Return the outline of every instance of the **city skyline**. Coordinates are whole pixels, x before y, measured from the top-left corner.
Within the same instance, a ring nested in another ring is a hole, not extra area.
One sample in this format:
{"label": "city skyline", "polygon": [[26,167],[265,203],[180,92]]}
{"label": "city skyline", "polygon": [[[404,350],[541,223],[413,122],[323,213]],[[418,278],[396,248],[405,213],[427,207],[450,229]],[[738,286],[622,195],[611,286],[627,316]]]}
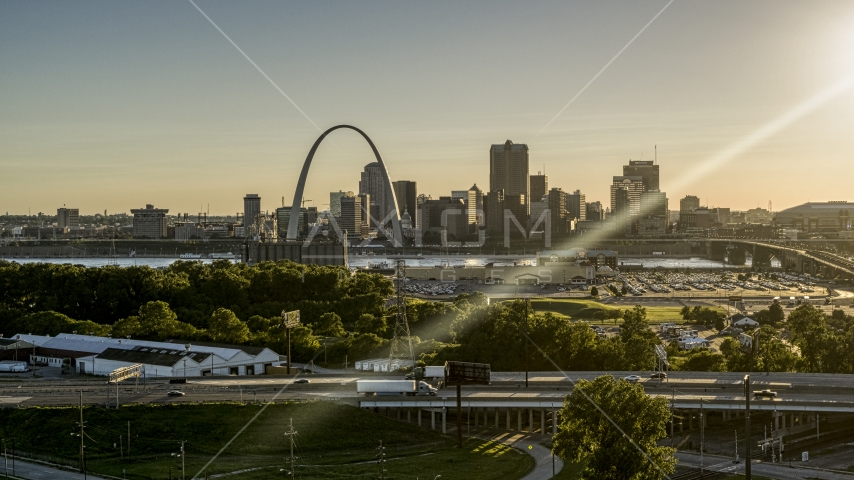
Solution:
{"label": "city skyline", "polygon": [[[419,192],[438,197],[474,184],[489,185],[489,147],[507,140],[530,146],[530,175],[542,170],[553,187],[584,192],[588,201],[609,204],[611,179],[628,160],[653,160],[657,146],[662,188],[673,202],[687,195],[699,196],[702,204],[745,210],[773,203],[775,211],[811,201],[845,200],[854,142],[848,127],[854,119],[853,77],[854,6],[840,2],[782,5],[771,2],[615,3],[460,6],[339,5],[332,9],[309,5],[196,2],[129,5],[37,3],[4,3],[0,8],[0,61],[14,73],[1,78],[0,211],[53,213],[62,204],[88,212],[128,212],[151,202],[177,213],[205,210],[222,215],[242,211],[240,200],[246,192],[259,193],[268,212],[293,195],[299,168],[320,130],[346,121],[371,135],[388,166],[391,179],[417,181]],[[373,159],[369,148],[353,132],[340,132],[320,149],[305,197],[321,210],[331,191],[358,191],[358,173]],[[203,15],[200,9],[303,111],[301,115]],[[509,21],[533,35],[488,36],[490,24]],[[495,75],[505,61],[525,67]],[[803,182],[803,169],[821,164],[808,172],[812,181]],[[576,101],[549,122],[580,91]]]}

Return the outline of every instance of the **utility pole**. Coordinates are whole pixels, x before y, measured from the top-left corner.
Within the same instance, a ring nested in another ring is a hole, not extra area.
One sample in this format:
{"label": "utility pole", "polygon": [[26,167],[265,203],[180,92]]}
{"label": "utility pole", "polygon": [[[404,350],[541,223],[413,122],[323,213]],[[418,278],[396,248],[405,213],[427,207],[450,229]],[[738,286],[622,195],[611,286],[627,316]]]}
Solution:
{"label": "utility pole", "polygon": [[750,435],[751,431],[750,410],[750,396],[752,392],[750,390],[750,374],[744,376],[744,385],[746,409],[745,416],[746,441],[745,454],[745,476],[746,480],[752,480],[751,471],[751,444]]}
{"label": "utility pole", "polygon": [[703,449],[705,448],[706,432],[706,420],[703,416],[703,400],[701,397],[700,402],[700,471],[702,472],[705,466],[703,462]]}
{"label": "utility pole", "polygon": [[529,314],[530,299],[526,296],[525,305],[525,369],[525,387],[528,388],[529,384],[529,365],[528,342]]}
{"label": "utility pole", "polygon": [[83,392],[81,388],[79,399],[79,418],[80,434],[79,432],[80,440],[80,460],[81,470],[84,475],[84,480],[86,477],[85,459],[84,444],[84,433],[83,410]]}
{"label": "utility pole", "polygon": [[295,478],[295,469],[294,446],[294,438],[297,433],[293,428],[292,417],[289,420],[289,429],[285,436],[289,437],[290,449],[290,460],[289,458],[290,466],[290,475],[292,480]]}
{"label": "utility pole", "polygon": [[182,480],[185,480],[185,442],[183,439],[181,442],[181,458],[182,466],[181,464],[182,470]]}
{"label": "utility pole", "polygon": [[380,479],[383,480],[385,479],[385,471],[384,467],[385,459],[385,452],[384,454],[385,448],[382,444],[382,440],[379,441],[379,446],[377,449],[377,462],[379,465],[380,475]]}

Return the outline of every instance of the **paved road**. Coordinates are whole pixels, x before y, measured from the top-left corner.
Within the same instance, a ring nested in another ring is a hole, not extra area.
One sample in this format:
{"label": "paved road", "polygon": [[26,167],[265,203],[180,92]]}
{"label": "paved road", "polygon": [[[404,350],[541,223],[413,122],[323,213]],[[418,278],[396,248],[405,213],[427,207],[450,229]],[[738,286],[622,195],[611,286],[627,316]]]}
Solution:
{"label": "paved road", "polygon": [[[15,474],[19,477],[35,480],[51,480],[55,479],[62,480],[84,480],[84,476],[82,473],[72,472],[39,464],[26,462],[16,459],[15,466]],[[102,478],[87,474],[87,480],[102,480]],[[9,464],[9,473],[12,474],[11,461]],[[5,470],[0,470],[0,473],[5,473]]]}
{"label": "paved road", "polygon": [[[854,474],[850,474],[838,472],[830,472],[817,469],[807,468],[794,464],[790,467],[786,464],[759,463],[754,462],[751,467],[753,474],[779,480],[801,480],[810,479],[833,480],[854,480]],[[705,455],[705,466],[715,470],[720,470],[733,467],[731,458]],[[700,466],[700,454],[685,452],[677,452],[676,456],[681,466]],[[739,464],[737,473],[744,473],[744,464]],[[736,473],[734,469],[729,471]]]}
{"label": "paved road", "polygon": [[556,474],[563,469],[563,462],[559,457],[554,457],[554,467],[553,464],[553,458],[550,450],[538,443],[548,437],[527,435],[509,432],[510,433],[502,433],[488,438],[493,441],[507,445],[520,450],[532,456],[536,462],[536,468],[521,480],[547,480],[552,478],[553,474],[553,467]]}

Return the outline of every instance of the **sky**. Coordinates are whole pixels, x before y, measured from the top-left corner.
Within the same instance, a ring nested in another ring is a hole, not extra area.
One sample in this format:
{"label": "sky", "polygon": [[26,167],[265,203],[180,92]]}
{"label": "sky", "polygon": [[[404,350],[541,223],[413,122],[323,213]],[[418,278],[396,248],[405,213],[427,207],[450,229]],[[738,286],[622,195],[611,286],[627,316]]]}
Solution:
{"label": "sky", "polygon": [[[854,159],[854,3],[847,1],[732,1],[378,2],[196,1],[138,2],[0,1],[0,214],[54,213],[59,206],[79,208],[82,214],[124,212],[150,204],[178,213],[235,214],[247,192],[261,194],[263,211],[290,204],[304,159],[322,130],[345,122],[363,129],[379,148],[392,179],[418,181],[418,191],[436,197],[473,186],[488,190],[489,146],[509,140],[529,146],[532,174],[545,170],[551,187],[580,191],[608,206],[611,178],[631,159],[657,158],[672,210],[684,195],[698,195],[703,204],[741,209],[760,207],[779,210],[809,201],[850,200]],[[374,160],[370,149],[357,133],[340,129],[325,139],[313,161],[306,188],[306,204],[326,210],[330,191],[357,190],[362,166]]]}

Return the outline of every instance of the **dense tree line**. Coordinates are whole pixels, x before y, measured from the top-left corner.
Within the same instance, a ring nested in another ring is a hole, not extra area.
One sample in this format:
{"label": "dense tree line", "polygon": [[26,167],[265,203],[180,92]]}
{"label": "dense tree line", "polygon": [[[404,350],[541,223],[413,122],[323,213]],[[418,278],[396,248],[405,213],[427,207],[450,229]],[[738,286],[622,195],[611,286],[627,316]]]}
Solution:
{"label": "dense tree line", "polygon": [[384,333],[385,300],[393,293],[391,282],[379,275],[361,273],[351,274],[347,268],[301,265],[286,261],[261,263],[255,266],[218,261],[208,264],[197,261],[179,261],[163,269],[144,267],[123,268],[111,266],[89,268],[77,265],[37,263],[23,265],[0,260],[0,331],[8,335],[19,333],[47,334],[72,333],[117,336],[159,340],[169,339],[208,340],[227,343],[266,345],[284,352],[284,333],[280,320],[280,311],[300,310],[304,326],[292,331],[295,358],[308,360],[318,352],[321,346],[312,328],[332,319],[338,328],[321,332],[325,336],[341,336],[354,331],[368,335],[361,343],[374,345],[383,343],[374,333]]}

